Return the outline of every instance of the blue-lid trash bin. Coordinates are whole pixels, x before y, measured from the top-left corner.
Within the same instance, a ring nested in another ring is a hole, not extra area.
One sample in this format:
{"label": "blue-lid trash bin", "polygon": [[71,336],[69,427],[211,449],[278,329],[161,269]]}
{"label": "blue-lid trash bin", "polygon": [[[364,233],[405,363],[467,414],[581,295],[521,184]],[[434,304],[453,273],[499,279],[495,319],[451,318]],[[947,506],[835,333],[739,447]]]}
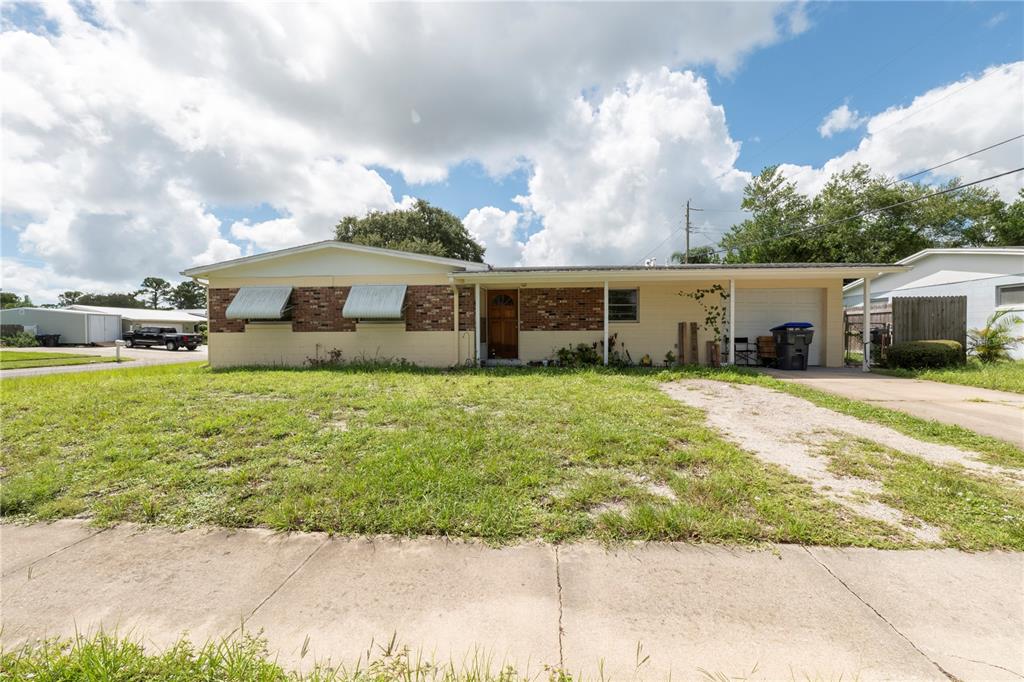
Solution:
{"label": "blue-lid trash bin", "polygon": [[771,328],[776,348],[776,368],[786,370],[806,370],[808,364],[809,346],[813,339],[814,332],[813,324],[806,322],[788,322]]}

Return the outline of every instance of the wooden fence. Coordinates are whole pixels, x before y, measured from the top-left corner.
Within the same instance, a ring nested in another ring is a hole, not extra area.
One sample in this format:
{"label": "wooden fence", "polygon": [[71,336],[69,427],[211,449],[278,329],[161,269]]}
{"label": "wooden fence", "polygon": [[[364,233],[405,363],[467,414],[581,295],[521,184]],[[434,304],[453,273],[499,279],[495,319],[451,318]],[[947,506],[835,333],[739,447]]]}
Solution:
{"label": "wooden fence", "polygon": [[892,298],[893,343],[899,343],[905,341],[945,339],[958,341],[966,350],[966,296],[943,296],[939,297],[896,297]]}
{"label": "wooden fence", "polygon": [[[847,352],[862,353],[863,345],[861,334],[863,327],[863,311],[856,309],[847,309],[844,314],[845,322],[844,326]],[[871,309],[869,330],[892,325],[893,320],[892,309],[889,304],[874,304]]]}

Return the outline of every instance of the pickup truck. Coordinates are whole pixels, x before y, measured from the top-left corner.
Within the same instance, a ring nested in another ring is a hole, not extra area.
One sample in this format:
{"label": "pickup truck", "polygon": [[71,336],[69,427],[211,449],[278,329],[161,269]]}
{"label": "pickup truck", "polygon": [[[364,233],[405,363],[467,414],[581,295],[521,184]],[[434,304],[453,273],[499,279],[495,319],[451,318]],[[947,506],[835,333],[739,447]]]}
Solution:
{"label": "pickup truck", "polygon": [[175,351],[182,347],[190,351],[194,351],[200,343],[201,339],[199,334],[181,333],[174,328],[142,327],[138,329],[124,333],[125,346],[130,348],[135,347],[163,345],[168,351]]}

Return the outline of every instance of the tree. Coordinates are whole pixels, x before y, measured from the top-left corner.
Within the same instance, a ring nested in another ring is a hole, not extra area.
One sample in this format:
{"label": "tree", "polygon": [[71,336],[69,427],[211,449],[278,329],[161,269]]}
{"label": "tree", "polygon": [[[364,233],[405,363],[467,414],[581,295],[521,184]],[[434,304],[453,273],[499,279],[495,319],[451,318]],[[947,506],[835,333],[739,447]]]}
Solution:
{"label": "tree", "polygon": [[982,363],[990,363],[1012,359],[1009,353],[1011,348],[1024,342],[1024,337],[1014,335],[1014,327],[1021,324],[1024,320],[1009,310],[998,310],[988,317],[983,328],[968,330],[969,349]]}
{"label": "tree", "polygon": [[27,294],[21,297],[12,292],[0,291],[0,307],[7,309],[23,307],[33,307],[33,304],[30,298]]}
{"label": "tree", "polygon": [[65,291],[58,296],[58,301],[57,303],[58,307],[67,307],[75,304],[79,302],[81,298],[85,295],[84,292],[75,290],[71,291]]}
{"label": "tree", "polygon": [[336,227],[336,239],[345,242],[478,262],[483,262],[484,248],[473,239],[458,217],[423,200],[417,200],[411,209],[400,209],[387,212],[373,211],[362,218],[351,216],[344,217]]}
{"label": "tree", "polygon": [[75,302],[82,305],[133,308],[145,308],[146,304],[136,298],[137,293],[120,293],[117,292],[105,294],[85,293]]}
{"label": "tree", "polygon": [[142,296],[148,307],[155,309],[159,308],[161,303],[165,301],[170,297],[172,290],[170,283],[163,279],[158,277],[146,277],[142,282],[137,295]]}
{"label": "tree", "polygon": [[938,187],[896,181],[885,176],[873,174],[868,166],[860,164],[832,175],[813,201],[796,190],[795,184],[781,176],[776,167],[767,168],[745,188],[743,207],[753,212],[750,218],[732,227],[720,241],[728,262],[893,262],[926,248],[943,247],[1010,245],[1024,243],[1024,195],[1008,207],[991,188],[973,186],[931,197],[936,191],[957,187],[958,179]]}
{"label": "tree", "polygon": [[[713,247],[708,245],[690,248],[688,262],[691,264],[708,264],[719,263],[720,260]],[[669,263],[682,264],[687,261],[686,254],[680,251],[676,251],[671,254]]]}
{"label": "tree", "polygon": [[168,299],[175,308],[182,309],[206,308],[206,288],[192,280],[186,280],[174,287],[169,296]]}

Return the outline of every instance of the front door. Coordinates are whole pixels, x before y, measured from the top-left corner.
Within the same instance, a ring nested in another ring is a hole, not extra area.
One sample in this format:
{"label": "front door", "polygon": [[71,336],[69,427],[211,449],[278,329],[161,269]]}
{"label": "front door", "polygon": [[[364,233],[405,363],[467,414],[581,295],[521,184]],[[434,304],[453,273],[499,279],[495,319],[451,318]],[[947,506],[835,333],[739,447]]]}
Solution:
{"label": "front door", "polygon": [[518,290],[492,290],[488,292],[487,305],[488,334],[487,341],[488,354],[489,358],[502,359],[518,359]]}

